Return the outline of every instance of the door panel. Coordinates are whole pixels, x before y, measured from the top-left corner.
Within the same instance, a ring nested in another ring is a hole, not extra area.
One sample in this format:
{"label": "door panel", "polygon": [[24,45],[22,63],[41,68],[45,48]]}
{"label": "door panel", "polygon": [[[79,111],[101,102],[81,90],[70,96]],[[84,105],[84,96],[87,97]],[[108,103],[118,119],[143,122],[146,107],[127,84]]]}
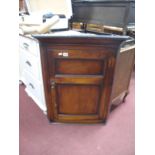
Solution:
{"label": "door panel", "polygon": [[102,75],[103,69],[103,60],[89,60],[73,59],[56,59],[55,72],[55,74],[72,74],[79,75],[77,74],[82,75]]}
{"label": "door panel", "polygon": [[101,98],[105,97],[105,91],[107,87],[104,82],[106,76],[108,72],[105,72],[107,65],[108,59],[113,54],[111,52],[107,52],[100,50],[99,51],[95,49],[81,49],[77,50],[71,49],[67,50],[47,49],[48,53],[48,63],[50,67],[49,73],[51,85],[51,90],[52,102],[55,106],[54,111],[55,119],[61,121],[72,121],[70,120],[79,121],[87,121],[91,120],[102,121],[101,112],[103,113],[104,107],[102,104],[105,104],[105,102],[101,102]]}
{"label": "door panel", "polygon": [[98,109],[100,93],[100,87],[95,85],[57,85],[56,88],[57,95],[58,113],[61,114],[72,114],[79,115],[92,114],[96,114],[98,113]]}

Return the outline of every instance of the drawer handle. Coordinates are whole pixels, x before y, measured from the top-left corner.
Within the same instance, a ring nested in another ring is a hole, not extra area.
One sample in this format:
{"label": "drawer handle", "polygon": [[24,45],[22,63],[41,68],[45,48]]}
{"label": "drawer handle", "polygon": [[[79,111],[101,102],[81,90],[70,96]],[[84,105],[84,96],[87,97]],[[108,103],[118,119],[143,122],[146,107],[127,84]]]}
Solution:
{"label": "drawer handle", "polygon": [[35,89],[34,85],[31,83],[28,84],[30,85],[32,89]]}
{"label": "drawer handle", "polygon": [[32,66],[30,62],[28,61],[24,62],[31,67]]}
{"label": "drawer handle", "polygon": [[23,43],[23,47],[26,49],[30,48],[29,47],[29,44],[25,43]]}

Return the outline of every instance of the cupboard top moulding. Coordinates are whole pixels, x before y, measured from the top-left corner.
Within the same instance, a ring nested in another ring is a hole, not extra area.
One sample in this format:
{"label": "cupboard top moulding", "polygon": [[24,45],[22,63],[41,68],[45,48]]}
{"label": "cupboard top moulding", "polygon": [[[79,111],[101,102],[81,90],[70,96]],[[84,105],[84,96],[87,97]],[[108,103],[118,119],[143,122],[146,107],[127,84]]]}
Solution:
{"label": "cupboard top moulding", "polygon": [[40,44],[40,49],[42,68],[43,78],[44,84],[45,96],[47,107],[47,116],[50,121],[63,122],[71,122],[90,123],[105,122],[107,118],[109,111],[111,101],[111,97],[114,78],[115,74],[114,72],[117,59],[117,55],[122,44],[126,40],[131,39],[127,36],[107,35],[84,34],[80,33],[75,35],[66,32],[65,36],[62,33],[34,35],[34,37],[38,39]]}
{"label": "cupboard top moulding", "polygon": [[[36,34],[32,36],[40,41],[40,43],[53,44],[72,44],[89,44],[89,46],[93,45],[94,44],[103,46],[106,45],[106,46],[111,45],[111,47],[119,46],[123,41],[132,39],[132,38],[128,36],[124,36],[109,34],[108,33],[102,34],[98,34],[88,33],[72,31],[71,29],[71,31],[67,31],[60,33],[62,32],[47,34]],[[56,41],[59,40],[59,42]]]}

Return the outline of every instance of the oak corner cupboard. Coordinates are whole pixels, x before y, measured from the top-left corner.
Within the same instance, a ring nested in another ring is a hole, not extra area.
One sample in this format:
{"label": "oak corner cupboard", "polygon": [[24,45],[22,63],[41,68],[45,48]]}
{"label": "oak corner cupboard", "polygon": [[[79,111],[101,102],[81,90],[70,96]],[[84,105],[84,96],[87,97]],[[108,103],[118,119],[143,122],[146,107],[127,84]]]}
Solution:
{"label": "oak corner cupboard", "polygon": [[113,86],[116,73],[115,72],[116,65],[118,56],[120,52],[120,48],[123,43],[130,38],[126,36],[108,35],[103,35],[89,34],[89,33],[77,35],[72,34],[63,35],[56,33],[54,34],[49,34],[33,35],[33,37],[39,40],[43,79],[44,85],[44,90],[47,109],[47,116],[50,121],[65,122],[95,123],[100,122],[105,122],[108,116],[109,110],[115,91]]}

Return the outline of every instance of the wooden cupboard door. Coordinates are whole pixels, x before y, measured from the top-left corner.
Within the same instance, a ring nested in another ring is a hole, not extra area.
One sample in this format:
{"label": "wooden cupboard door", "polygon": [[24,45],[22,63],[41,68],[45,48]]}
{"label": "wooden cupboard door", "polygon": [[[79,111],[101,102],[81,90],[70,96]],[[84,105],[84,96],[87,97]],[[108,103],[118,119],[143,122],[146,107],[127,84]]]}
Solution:
{"label": "wooden cupboard door", "polygon": [[105,80],[109,80],[111,79],[108,72],[111,70],[107,70],[109,59],[113,57],[112,53],[108,53],[108,54],[101,50],[76,50],[68,49],[70,50],[64,50],[50,49],[48,52],[48,58],[50,78],[51,88],[51,96],[54,113],[54,118],[55,120],[71,122],[87,122],[91,121],[92,122],[103,121],[104,119],[106,105],[108,101],[108,94],[109,86]]}

